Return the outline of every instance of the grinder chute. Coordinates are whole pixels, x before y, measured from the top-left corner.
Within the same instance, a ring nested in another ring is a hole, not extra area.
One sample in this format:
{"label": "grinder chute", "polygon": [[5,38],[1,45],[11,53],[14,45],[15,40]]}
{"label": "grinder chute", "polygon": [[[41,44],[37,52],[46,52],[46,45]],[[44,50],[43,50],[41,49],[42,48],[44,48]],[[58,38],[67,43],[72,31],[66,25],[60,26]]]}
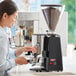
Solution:
{"label": "grinder chute", "polygon": [[51,32],[52,30],[52,32],[55,31],[57,25],[64,11],[65,6],[63,5],[41,5],[43,14],[47,24]]}

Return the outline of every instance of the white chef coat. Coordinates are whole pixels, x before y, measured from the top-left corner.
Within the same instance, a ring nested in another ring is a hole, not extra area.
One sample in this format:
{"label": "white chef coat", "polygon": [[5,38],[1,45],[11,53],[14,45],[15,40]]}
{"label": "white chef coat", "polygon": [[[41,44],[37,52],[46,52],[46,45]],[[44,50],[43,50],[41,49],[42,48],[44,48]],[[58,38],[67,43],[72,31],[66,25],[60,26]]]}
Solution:
{"label": "white chef coat", "polygon": [[9,44],[7,35],[4,29],[0,26],[0,72],[5,71],[15,66],[15,60],[14,62],[15,54],[14,55],[15,52],[14,51],[9,49]]}

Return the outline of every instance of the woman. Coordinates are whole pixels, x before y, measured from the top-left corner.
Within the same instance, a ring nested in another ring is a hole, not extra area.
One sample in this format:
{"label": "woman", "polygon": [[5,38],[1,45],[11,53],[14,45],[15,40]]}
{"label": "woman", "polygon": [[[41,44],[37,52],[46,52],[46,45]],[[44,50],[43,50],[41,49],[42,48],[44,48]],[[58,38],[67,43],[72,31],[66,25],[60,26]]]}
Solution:
{"label": "woman", "polygon": [[0,76],[4,76],[3,75],[5,72],[6,71],[10,69],[16,65],[17,64],[22,65],[23,64],[27,64],[28,63],[26,59],[23,57],[19,57],[19,55],[20,55],[25,51],[29,51],[29,50],[33,52],[37,52],[37,50],[33,47],[22,47],[14,51],[12,51],[9,49],[9,45],[7,44],[9,44],[7,36],[5,31],[4,28],[7,27],[11,28],[14,23],[16,20],[17,12],[17,8],[14,2],[10,0],[4,0],[6,1],[2,1],[0,4]]}

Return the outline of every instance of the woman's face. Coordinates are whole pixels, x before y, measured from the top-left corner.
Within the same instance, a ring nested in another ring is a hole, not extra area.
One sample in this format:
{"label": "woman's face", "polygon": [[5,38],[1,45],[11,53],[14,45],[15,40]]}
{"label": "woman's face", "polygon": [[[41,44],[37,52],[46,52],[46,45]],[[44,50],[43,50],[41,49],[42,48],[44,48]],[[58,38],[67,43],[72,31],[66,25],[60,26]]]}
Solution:
{"label": "woman's face", "polygon": [[17,12],[15,12],[15,13],[7,17],[7,27],[11,28],[14,24],[16,21],[17,16]]}
{"label": "woman's face", "polygon": [[11,15],[7,15],[7,14],[6,12],[3,16],[3,21],[2,21],[4,25],[4,27],[8,27],[11,28],[16,21],[17,16],[17,12],[16,12]]}

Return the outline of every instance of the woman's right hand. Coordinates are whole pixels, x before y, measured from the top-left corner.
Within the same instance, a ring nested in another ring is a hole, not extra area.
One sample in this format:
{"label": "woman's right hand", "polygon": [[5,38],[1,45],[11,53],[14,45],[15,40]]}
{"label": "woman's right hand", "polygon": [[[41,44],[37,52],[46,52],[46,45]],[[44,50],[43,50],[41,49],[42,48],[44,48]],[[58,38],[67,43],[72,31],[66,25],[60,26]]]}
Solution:
{"label": "woman's right hand", "polygon": [[15,63],[20,65],[27,64],[28,63],[26,59],[23,57],[19,57],[15,58]]}

